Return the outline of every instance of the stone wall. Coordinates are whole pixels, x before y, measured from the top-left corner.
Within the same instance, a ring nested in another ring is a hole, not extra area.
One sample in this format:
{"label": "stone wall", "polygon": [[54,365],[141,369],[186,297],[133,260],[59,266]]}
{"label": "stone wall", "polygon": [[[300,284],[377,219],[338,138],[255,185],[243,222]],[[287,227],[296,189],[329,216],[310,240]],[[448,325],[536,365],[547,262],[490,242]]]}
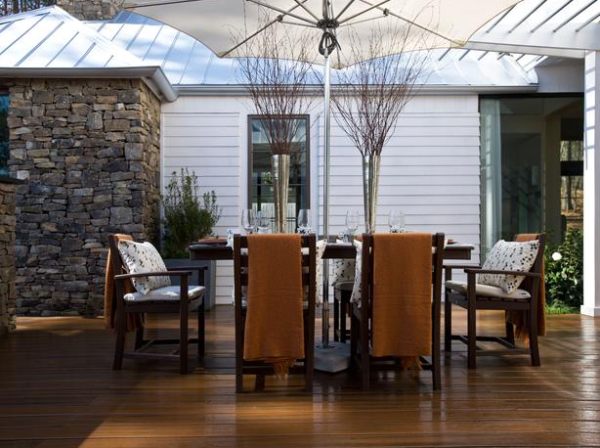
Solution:
{"label": "stone wall", "polygon": [[107,20],[113,18],[122,7],[123,1],[121,0],[57,0],[56,4],[63,9],[75,17],[82,20]]}
{"label": "stone wall", "polygon": [[17,313],[23,315],[57,315],[98,314],[101,310],[108,233],[117,232],[130,233],[137,239],[155,239],[158,225],[160,153],[159,140],[160,118],[160,102],[151,90],[140,80],[25,80],[11,86],[8,124],[10,131],[10,175],[28,181],[17,189],[17,223],[16,246],[17,272]]}
{"label": "stone wall", "polygon": [[15,218],[15,185],[13,181],[0,177],[0,336],[15,328],[15,261],[14,252],[16,219]]}

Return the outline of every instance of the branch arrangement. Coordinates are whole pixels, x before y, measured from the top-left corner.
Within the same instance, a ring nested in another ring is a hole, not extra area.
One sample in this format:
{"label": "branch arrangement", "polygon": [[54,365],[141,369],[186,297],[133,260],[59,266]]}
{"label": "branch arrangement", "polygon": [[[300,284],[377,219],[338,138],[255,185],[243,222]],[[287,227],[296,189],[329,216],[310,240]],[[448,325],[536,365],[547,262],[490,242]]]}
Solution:
{"label": "branch arrangement", "polygon": [[[368,59],[338,73],[337,82],[340,86],[331,98],[336,112],[335,119],[363,156],[380,155],[385,145],[393,134],[400,113],[415,94],[417,82],[423,82],[430,51],[405,51],[410,48],[415,48],[413,39],[426,39],[425,35],[414,28],[405,26],[397,29],[374,27],[368,39]],[[343,47],[350,50],[340,55],[351,60],[360,59],[358,36],[353,35],[350,42]],[[391,38],[380,39],[383,34]],[[419,46],[427,48],[423,41]]]}
{"label": "branch arrangement", "polygon": [[284,31],[278,30],[278,25],[272,25],[259,35],[245,43],[245,53],[251,56],[239,60],[241,78],[249,94],[257,114],[261,116],[261,122],[273,154],[291,154],[293,147],[293,143],[302,121],[289,118],[308,113],[312,100],[306,93],[313,67],[307,61],[307,39],[296,40]]}

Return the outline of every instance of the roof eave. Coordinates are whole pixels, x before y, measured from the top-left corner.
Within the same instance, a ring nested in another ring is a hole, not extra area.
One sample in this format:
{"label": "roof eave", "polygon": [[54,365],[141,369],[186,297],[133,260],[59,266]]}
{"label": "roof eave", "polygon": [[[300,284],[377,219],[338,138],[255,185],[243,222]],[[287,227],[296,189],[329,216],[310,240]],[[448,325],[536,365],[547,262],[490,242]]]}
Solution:
{"label": "roof eave", "polygon": [[147,67],[104,67],[100,68],[92,67],[60,68],[56,67],[52,68],[44,67],[7,67],[0,68],[0,78],[33,78],[48,79],[52,78],[87,79],[121,79],[126,78],[141,79],[160,97],[169,102],[177,100],[177,92],[170,83],[161,68],[156,66],[149,66]]}
{"label": "roof eave", "polygon": [[[538,89],[538,83],[533,84],[513,86],[467,85],[458,85],[454,86],[448,85],[427,85],[419,86],[417,90],[417,94],[447,94],[451,95],[470,94],[515,93],[535,93]],[[176,85],[175,88],[178,96],[203,96],[207,97],[222,96],[247,96],[248,92],[246,87],[237,85]],[[305,90],[307,94],[313,96],[322,96],[322,87],[318,86],[311,87]],[[336,86],[331,86],[334,93],[337,89]]]}

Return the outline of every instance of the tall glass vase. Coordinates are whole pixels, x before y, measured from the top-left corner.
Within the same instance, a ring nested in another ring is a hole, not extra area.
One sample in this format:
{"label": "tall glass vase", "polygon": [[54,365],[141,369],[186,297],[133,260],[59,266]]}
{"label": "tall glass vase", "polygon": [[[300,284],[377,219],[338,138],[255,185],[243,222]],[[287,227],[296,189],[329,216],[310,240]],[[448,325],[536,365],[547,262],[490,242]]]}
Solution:
{"label": "tall glass vase", "polygon": [[380,164],[381,155],[377,154],[371,155],[364,155],[362,159],[363,194],[365,225],[366,233],[373,233],[376,229],[376,223],[377,207]]}
{"label": "tall glass vase", "polygon": [[289,154],[274,154],[271,159],[273,178],[273,185],[275,212],[275,232],[280,233],[285,233],[287,230],[287,210],[289,190],[290,156]]}

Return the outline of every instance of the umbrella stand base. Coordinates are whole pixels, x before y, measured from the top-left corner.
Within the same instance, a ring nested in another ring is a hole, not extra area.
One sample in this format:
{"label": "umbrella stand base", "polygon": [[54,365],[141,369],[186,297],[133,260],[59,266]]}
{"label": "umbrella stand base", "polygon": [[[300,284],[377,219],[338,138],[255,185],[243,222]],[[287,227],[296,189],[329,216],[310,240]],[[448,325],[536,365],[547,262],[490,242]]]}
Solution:
{"label": "umbrella stand base", "polygon": [[315,370],[331,373],[337,373],[346,370],[350,367],[351,358],[350,353],[350,344],[329,343],[327,347],[320,345],[315,348]]}

